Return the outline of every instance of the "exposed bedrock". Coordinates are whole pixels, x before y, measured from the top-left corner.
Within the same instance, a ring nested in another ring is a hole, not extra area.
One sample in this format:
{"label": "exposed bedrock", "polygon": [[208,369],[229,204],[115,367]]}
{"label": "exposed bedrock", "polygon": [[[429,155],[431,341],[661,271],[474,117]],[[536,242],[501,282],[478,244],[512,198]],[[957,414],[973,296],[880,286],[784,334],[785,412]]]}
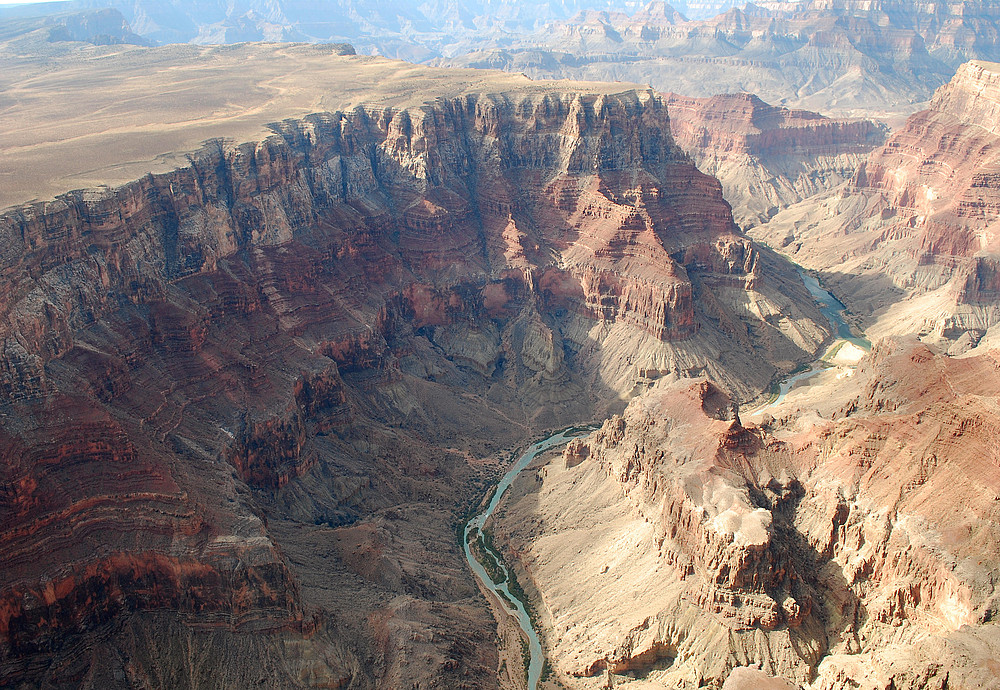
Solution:
{"label": "exposed bedrock", "polygon": [[886,133],[884,126],[871,120],[827,118],[817,113],[772,106],[752,94],[741,93],[699,98],[670,94],[665,97],[671,117],[671,132],[678,144],[691,155],[701,170],[720,179],[726,199],[733,205],[735,219],[744,227],[757,225],[791,204],[838,186],[851,178],[870,152],[885,143]]}
{"label": "exposed bedrock", "polygon": [[[585,10],[566,20],[555,22],[532,35],[513,36],[456,50],[452,45],[438,61],[457,66],[498,68],[539,78],[630,79],[657,89],[702,97],[739,92],[756,94],[766,101],[830,114],[897,119],[922,107],[962,62],[970,60],[998,60],[998,12],[992,3],[967,1],[915,3],[908,0],[843,2],[839,0],[763,0],[749,4],[718,0],[675,3],[654,2],[627,12]],[[702,17],[688,22],[681,14]]]}
{"label": "exposed bedrock", "polygon": [[708,374],[745,400],[816,350],[828,331],[793,270],[737,232],[717,181],[700,173],[671,140],[665,104],[649,92],[595,96],[536,92],[462,98],[404,111],[360,109],[275,124],[273,135],[258,144],[209,143],[176,172],[145,177],[113,191],[84,191],[6,212],[0,222],[0,430],[5,454],[0,469],[0,557],[6,565],[0,591],[0,673],[15,683],[74,683],[87,687],[160,683],[183,685],[203,671],[193,650],[226,650],[244,663],[211,668],[215,687],[242,687],[265,678],[270,686],[407,687],[434,678],[452,688],[495,685],[497,658],[490,618],[454,545],[454,517],[500,459],[494,453],[546,427],[601,415],[656,379]]}
{"label": "exposed bedrock", "polygon": [[857,393],[832,420],[801,415],[758,425],[732,418],[728,397],[708,380],[661,383],[595,432],[518,481],[494,528],[520,565],[522,578],[532,587],[554,669],[568,687],[600,687],[606,673],[639,675],[660,687],[720,687],[735,667],[754,666],[766,674],[813,688],[971,688],[995,685],[993,660],[997,649],[995,564],[1000,475],[995,445],[997,373],[995,350],[960,359],[946,357],[914,340],[882,341],[858,373]]}

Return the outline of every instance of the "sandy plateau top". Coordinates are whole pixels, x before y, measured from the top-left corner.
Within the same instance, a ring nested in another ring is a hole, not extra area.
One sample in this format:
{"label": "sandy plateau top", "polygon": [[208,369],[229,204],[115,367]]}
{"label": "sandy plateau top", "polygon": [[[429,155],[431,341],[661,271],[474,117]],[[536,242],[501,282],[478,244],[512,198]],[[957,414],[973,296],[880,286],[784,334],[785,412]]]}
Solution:
{"label": "sandy plateau top", "polygon": [[303,44],[242,44],[231,46],[172,45],[158,48],[114,47],[88,48],[55,60],[31,60],[0,54],[0,208],[50,198],[69,190],[123,184],[149,173],[167,172],[187,162],[185,157],[210,139],[223,138],[239,143],[264,139],[271,133],[267,124],[319,112],[347,111],[359,106],[408,107],[471,93],[508,93],[514,95],[551,92],[608,94],[649,87],[624,83],[533,81],[522,75],[483,70],[430,68],[378,57],[337,55],[331,46]]}

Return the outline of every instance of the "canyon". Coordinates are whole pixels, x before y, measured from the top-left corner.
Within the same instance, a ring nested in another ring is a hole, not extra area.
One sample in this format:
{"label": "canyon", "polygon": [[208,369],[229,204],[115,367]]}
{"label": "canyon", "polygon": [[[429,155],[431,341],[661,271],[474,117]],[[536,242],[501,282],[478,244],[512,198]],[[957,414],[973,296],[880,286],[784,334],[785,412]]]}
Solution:
{"label": "canyon", "polygon": [[[0,225],[3,249],[2,362],[3,508],[0,671],[8,684],[120,687],[151,685],[241,687],[265,678],[271,686],[392,687],[443,683],[449,687],[495,687],[498,659],[492,621],[455,544],[456,520],[512,448],[545,427],[606,415],[655,382],[705,373],[747,399],[815,352],[830,332],[792,267],[739,233],[717,181],[699,172],[671,138],[665,101],[650,90],[613,84],[536,83],[507,75],[445,71],[303,47],[251,45],[233,48],[89,47],[59,72],[8,74],[17,103],[1,122],[12,170],[32,159],[36,202],[13,186]],[[186,74],[188,113],[159,108],[157,75]],[[45,191],[90,176],[134,181],[44,197]],[[51,96],[50,82],[66,83],[51,111],[26,107]],[[373,79],[383,84],[379,103],[354,104]],[[242,95],[253,105],[219,112],[219,99]],[[49,145],[69,125],[78,128],[72,147]],[[311,69],[286,72],[282,65],[301,58]],[[321,101],[330,111],[295,117]]]}
{"label": "canyon", "polygon": [[915,333],[951,343],[964,338],[964,347],[973,344],[997,322],[995,274],[997,264],[994,156],[1000,68],[996,63],[972,62],[963,65],[949,83],[938,90],[928,109],[915,114],[860,166],[851,180],[830,195],[820,195],[789,207],[751,232],[786,253],[802,265],[818,271],[855,313],[868,315],[866,328],[877,337]]}
{"label": "canyon", "polygon": [[895,123],[924,105],[935,88],[947,82],[961,63],[971,60],[997,60],[998,15],[992,4],[971,2],[919,3],[904,1],[863,2],[744,2],[715,16],[689,20],[665,2],[653,2],[639,10],[606,9],[585,11],[568,20],[554,21],[542,31],[484,45],[433,60],[433,64],[498,68],[539,78],[618,79],[648,83],[656,89],[700,97],[739,92],[752,93],[769,103],[844,117],[879,117]]}
{"label": "canyon", "polygon": [[521,567],[521,578],[533,584],[555,677],[569,687],[598,688],[613,674],[621,687],[728,687],[731,669],[746,666],[756,673],[743,688],[790,681],[798,688],[995,688],[998,639],[994,617],[997,490],[995,432],[998,369],[995,349],[954,359],[912,338],[881,341],[856,372],[802,410],[794,397],[769,412],[734,417],[729,397],[707,379],[659,384],[585,440],[577,441],[521,477],[496,529]]}
{"label": "canyon", "polygon": [[[927,110],[917,113],[859,165],[849,181],[781,210],[749,231],[817,274],[843,298],[852,318],[876,343],[871,353],[834,346],[825,357],[826,364],[770,406],[737,408],[728,393],[709,379],[659,383],[589,437],[537,463],[516,482],[493,527],[532,593],[555,680],[567,687],[699,687],[914,688],[996,688],[995,549],[997,461],[993,433],[998,407],[993,228],[989,185],[996,119],[998,64],[970,61],[936,93]],[[733,128],[699,118],[703,143]]]}
{"label": "canyon", "polygon": [[[359,54],[382,55],[424,64],[502,69],[531,77],[633,82],[696,97],[738,92],[751,93],[772,104],[844,117],[881,117],[895,124],[924,106],[936,88],[948,81],[959,65],[970,60],[999,60],[1000,15],[992,4],[970,0],[924,3],[907,0],[762,0],[748,3],[729,0],[691,0],[669,4],[660,0],[577,0],[526,3],[503,0],[381,4],[359,0],[326,3],[315,0],[235,0],[222,4],[175,0],[167,6],[152,0],[69,0],[58,3],[0,7],[0,23],[40,16],[58,24],[74,13],[91,19],[70,21],[69,28],[45,28],[57,39],[124,42],[214,44],[265,41],[352,44]],[[108,13],[95,22],[93,12]]]}
{"label": "canyon", "polygon": [[[481,688],[546,690],[712,688],[923,690],[998,687],[997,563],[1000,558],[1000,343],[996,200],[1000,65],[992,62],[998,17],[989,4],[769,0],[736,8],[727,0],[656,3],[433,4],[392,13],[355,1],[309,25],[315,2],[230,3],[224,8],[74,0],[54,13],[0,6],[0,520],[0,688]],[[225,44],[241,38],[316,41]],[[522,455],[535,441],[566,445]]]}
{"label": "canyon", "polygon": [[719,179],[726,199],[733,207],[734,217],[742,227],[752,227],[768,220],[780,210],[839,186],[852,178],[869,153],[884,143],[886,135],[885,125],[869,119],[840,119],[824,117],[816,113],[773,106],[750,94],[724,94],[702,99],[670,93],[665,96],[671,119],[671,132],[680,147],[689,153],[702,171]]}

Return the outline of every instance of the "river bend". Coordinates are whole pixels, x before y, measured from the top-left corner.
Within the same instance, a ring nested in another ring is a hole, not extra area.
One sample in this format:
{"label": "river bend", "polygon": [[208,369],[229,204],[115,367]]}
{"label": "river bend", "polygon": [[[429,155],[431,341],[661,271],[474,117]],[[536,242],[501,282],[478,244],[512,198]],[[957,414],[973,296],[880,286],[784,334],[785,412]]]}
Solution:
{"label": "river bend", "polygon": [[[507,472],[497,486],[487,507],[480,513],[469,520],[464,529],[463,546],[466,559],[476,576],[488,590],[492,592],[507,611],[518,619],[519,624],[528,639],[530,656],[528,668],[528,690],[535,690],[541,675],[544,659],[541,643],[523,603],[509,589],[511,577],[503,560],[487,541],[480,540],[479,544],[486,557],[492,559],[490,569],[499,574],[500,583],[496,583],[473,553],[469,542],[478,539],[487,520],[493,514],[503,495],[517,477],[531,462],[535,457],[549,449],[559,446],[580,435],[581,428],[577,427],[561,431],[530,446]],[[593,428],[585,428],[588,433]]]}

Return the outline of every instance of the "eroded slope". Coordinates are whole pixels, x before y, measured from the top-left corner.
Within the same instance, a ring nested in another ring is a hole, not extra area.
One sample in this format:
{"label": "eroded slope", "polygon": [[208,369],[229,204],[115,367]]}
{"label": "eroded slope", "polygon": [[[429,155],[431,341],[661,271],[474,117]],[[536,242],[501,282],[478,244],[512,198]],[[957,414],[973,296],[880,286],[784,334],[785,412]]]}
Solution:
{"label": "eroded slope", "polygon": [[570,687],[603,687],[608,670],[617,676],[618,685],[653,688],[720,686],[735,667],[749,666],[811,688],[993,688],[999,637],[995,623],[999,476],[994,439],[998,422],[998,361],[995,349],[962,359],[948,358],[913,339],[882,342],[852,381],[854,394],[830,417],[798,413],[754,423],[733,419],[728,397],[708,381],[666,384],[633,401],[625,412],[521,480],[496,529],[522,564],[522,577],[533,585],[551,659],[560,680]]}
{"label": "eroded slope", "polygon": [[539,32],[448,58],[448,65],[500,68],[536,77],[621,78],[650,83],[654,88],[702,97],[739,91],[756,94],[767,102],[840,115],[894,117],[911,113],[930,98],[935,88],[945,83],[962,60],[996,60],[997,8],[981,2],[918,3],[892,2],[763,2],[724,7],[724,14],[689,22],[665,2],[653,2],[638,11],[589,11],[556,23]]}
{"label": "eroded slope", "polygon": [[998,216],[996,175],[998,132],[998,65],[990,63],[971,62],[963,66],[949,84],[938,90],[929,109],[912,116],[859,170],[847,188],[829,198],[809,200],[782,213],[754,232],[804,265],[821,271],[854,311],[863,314],[875,313],[869,332],[874,334],[913,333],[956,339],[968,330],[976,340],[996,319],[997,220]]}
{"label": "eroded slope", "polygon": [[727,200],[734,206],[734,218],[744,227],[751,227],[765,221],[787,206],[838,186],[852,177],[869,152],[885,143],[885,126],[870,120],[853,120],[828,118],[812,112],[775,107],[750,94],[731,94],[700,98],[669,94],[667,98],[672,134],[680,146],[691,155],[701,170],[720,179]]}

